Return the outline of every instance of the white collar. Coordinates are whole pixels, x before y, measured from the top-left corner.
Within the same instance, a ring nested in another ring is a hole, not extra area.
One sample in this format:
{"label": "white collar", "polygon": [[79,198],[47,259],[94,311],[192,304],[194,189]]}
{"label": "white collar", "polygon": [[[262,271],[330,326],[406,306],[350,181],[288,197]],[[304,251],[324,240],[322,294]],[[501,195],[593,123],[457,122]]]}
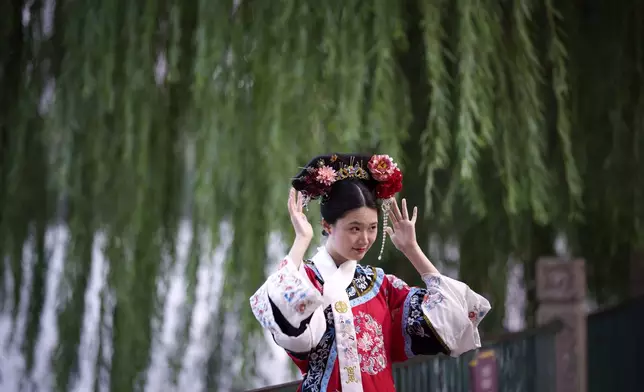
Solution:
{"label": "white collar", "polygon": [[322,276],[326,286],[327,282],[333,282],[343,289],[347,288],[353,279],[357,264],[357,260],[347,260],[338,267],[324,246],[318,247],[318,252],[313,256],[312,260],[318,270]]}
{"label": "white collar", "polygon": [[[350,299],[347,292],[347,288],[352,282],[357,264],[357,260],[348,260],[337,267],[325,247],[320,247],[313,258],[313,262],[324,279],[323,295],[324,309],[333,304],[330,308],[333,316],[333,320],[336,330],[336,338],[335,343],[340,372],[340,377],[343,390],[349,392],[363,392],[360,369],[360,359],[358,355],[356,331],[353,320]],[[357,369],[357,374],[352,372]]]}

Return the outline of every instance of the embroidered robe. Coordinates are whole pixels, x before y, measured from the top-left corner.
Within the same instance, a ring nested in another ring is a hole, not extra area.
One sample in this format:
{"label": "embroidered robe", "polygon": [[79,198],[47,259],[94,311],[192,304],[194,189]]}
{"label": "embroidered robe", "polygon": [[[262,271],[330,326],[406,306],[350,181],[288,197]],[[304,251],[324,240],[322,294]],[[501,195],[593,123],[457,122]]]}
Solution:
{"label": "embroidered robe", "polygon": [[321,246],[313,259],[304,261],[298,269],[287,255],[278,268],[250,299],[252,311],[262,327],[270,331],[276,343],[284,349],[302,372],[303,380],[298,391],[309,392],[343,391],[348,392],[382,392],[395,391],[391,364],[405,361],[417,355],[447,354],[455,357],[481,346],[477,326],[490,309],[490,303],[463,283],[439,274],[429,274],[422,277],[426,288],[411,287],[395,276],[385,274],[382,269],[357,264],[355,260],[350,260],[337,267],[325,248]]}

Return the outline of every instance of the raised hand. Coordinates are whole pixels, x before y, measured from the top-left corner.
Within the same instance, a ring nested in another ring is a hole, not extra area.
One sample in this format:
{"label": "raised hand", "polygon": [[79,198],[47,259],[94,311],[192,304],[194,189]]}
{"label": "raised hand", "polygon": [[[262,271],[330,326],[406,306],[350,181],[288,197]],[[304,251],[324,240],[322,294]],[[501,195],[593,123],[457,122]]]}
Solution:
{"label": "raised hand", "polygon": [[288,209],[293,226],[297,237],[310,240],[313,236],[313,229],[306,216],[303,212],[303,197],[301,192],[296,192],[295,188],[290,189],[288,201]]}
{"label": "raised hand", "polygon": [[391,223],[385,230],[398,250],[404,253],[413,248],[417,245],[415,229],[415,225],[417,218],[417,207],[414,207],[411,220],[408,213],[406,199],[402,199],[402,212],[398,206],[397,202],[394,198],[391,202],[393,204],[389,209],[388,217]]}

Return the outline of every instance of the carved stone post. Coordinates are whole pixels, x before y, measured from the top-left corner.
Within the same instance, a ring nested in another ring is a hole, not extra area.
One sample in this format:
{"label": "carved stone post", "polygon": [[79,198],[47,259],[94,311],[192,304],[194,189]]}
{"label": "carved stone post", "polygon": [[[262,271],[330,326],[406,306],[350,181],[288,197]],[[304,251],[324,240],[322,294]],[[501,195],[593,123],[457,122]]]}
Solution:
{"label": "carved stone post", "polygon": [[586,277],[584,260],[565,261],[558,258],[545,258],[538,259],[537,268],[537,297],[539,304],[536,321],[540,324],[544,324],[556,319],[561,320],[565,328],[559,333],[556,339],[556,392],[587,392],[587,314],[584,303],[586,296]]}

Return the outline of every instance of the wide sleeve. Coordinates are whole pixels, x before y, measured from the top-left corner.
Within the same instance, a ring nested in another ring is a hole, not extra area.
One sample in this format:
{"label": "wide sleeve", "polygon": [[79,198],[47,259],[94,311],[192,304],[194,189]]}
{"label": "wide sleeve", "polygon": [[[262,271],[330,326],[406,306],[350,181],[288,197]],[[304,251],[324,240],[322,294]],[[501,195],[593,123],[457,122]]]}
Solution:
{"label": "wide sleeve", "polygon": [[307,353],[319,343],[326,329],[326,321],[322,306],[323,302],[321,293],[312,283],[302,263],[298,270],[292,260],[287,256],[280,265],[277,271],[269,276],[265,282],[250,299],[250,303],[253,314],[263,328],[269,331],[278,345],[291,353]]}
{"label": "wide sleeve", "polygon": [[393,320],[392,337],[392,357],[394,361],[403,361],[417,355],[431,355],[442,353],[455,357],[481,346],[478,325],[491,308],[488,301],[461,282],[439,274],[429,274],[422,277],[426,288],[412,287],[393,275],[387,275],[388,290],[387,291],[388,303]]}

